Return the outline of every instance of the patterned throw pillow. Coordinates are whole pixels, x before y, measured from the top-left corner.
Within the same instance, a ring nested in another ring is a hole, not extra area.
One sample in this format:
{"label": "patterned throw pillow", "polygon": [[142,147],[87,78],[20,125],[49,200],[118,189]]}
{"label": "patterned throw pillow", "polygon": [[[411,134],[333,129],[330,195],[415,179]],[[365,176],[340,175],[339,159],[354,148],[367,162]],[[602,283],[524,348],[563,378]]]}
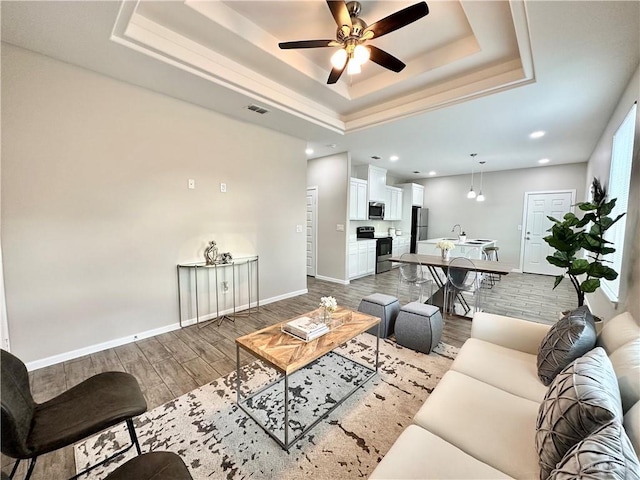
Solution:
{"label": "patterned throw pillow", "polygon": [[601,347],[597,347],[576,360],[555,377],[540,406],[537,420],[535,441],[541,470],[540,478],[545,480],[569,450],[601,426],[613,420],[622,421],[622,410],[619,390],[615,374],[609,358]]}
{"label": "patterned throw pillow", "polygon": [[571,449],[551,473],[548,479],[557,480],[570,480],[578,478],[583,479],[640,480],[640,465],[626,432],[618,421],[612,421],[597,430]]}
{"label": "patterned throw pillow", "polygon": [[549,385],[558,373],[577,358],[583,355],[595,346],[597,334],[594,320],[587,306],[582,306],[570,312],[556,323],[549,331],[541,343],[537,357],[538,376],[544,385]]}

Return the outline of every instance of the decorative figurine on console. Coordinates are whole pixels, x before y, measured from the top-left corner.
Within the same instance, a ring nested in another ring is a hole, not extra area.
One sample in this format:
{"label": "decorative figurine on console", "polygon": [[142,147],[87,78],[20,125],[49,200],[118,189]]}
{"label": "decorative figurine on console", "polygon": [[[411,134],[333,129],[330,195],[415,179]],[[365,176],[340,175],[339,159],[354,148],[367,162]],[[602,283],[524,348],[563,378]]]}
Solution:
{"label": "decorative figurine on console", "polygon": [[204,252],[204,256],[206,265],[212,265],[217,263],[218,255],[218,250],[216,242],[212,239],[207,247]]}
{"label": "decorative figurine on console", "polygon": [[218,263],[227,264],[229,264],[233,262],[232,256],[230,252],[226,252],[219,255]]}

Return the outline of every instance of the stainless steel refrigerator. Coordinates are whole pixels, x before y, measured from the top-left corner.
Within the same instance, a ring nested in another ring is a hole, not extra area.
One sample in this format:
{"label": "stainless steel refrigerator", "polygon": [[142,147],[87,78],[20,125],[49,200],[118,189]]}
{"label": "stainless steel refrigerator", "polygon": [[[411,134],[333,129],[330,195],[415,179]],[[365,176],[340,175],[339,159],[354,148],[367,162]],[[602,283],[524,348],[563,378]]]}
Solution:
{"label": "stainless steel refrigerator", "polygon": [[414,206],[412,209],[411,236],[410,253],[417,253],[417,241],[425,240],[428,239],[428,208],[423,208]]}

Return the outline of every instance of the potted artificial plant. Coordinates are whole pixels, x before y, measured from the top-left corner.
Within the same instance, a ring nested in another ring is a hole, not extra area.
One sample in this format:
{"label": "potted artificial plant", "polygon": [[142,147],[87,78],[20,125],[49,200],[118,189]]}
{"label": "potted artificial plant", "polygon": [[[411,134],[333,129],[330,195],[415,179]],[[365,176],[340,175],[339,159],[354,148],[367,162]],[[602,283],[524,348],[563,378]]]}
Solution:
{"label": "potted artificial plant", "polygon": [[[614,224],[623,217],[626,213],[619,214],[614,220],[608,216],[612,211],[617,199],[606,200],[606,190],[602,186],[597,178],[593,179],[591,189],[593,201],[576,203],[579,210],[585,212],[582,218],[578,218],[574,213],[565,214],[562,221],[551,217],[547,217],[555,223],[550,230],[551,234],[543,238],[547,243],[556,250],[552,256],[547,256],[545,260],[554,265],[564,269],[576,292],[579,306],[584,305],[585,293],[595,292],[600,286],[600,279],[613,280],[619,275],[615,270],[605,264],[604,256],[616,251],[611,242],[604,239],[604,233]],[[564,274],[556,277],[554,285],[554,289],[564,280]],[[586,250],[586,258],[575,257],[581,250]],[[585,228],[591,223],[590,229]],[[578,277],[586,275],[583,279]]]}

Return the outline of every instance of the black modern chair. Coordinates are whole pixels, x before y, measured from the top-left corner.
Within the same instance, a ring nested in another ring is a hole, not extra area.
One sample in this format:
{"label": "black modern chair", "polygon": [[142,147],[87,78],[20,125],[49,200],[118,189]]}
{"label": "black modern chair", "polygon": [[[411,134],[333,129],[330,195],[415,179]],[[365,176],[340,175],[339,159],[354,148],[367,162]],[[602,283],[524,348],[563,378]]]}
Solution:
{"label": "black modern chair", "polygon": [[10,479],[14,476],[22,459],[31,459],[25,479],[30,479],[38,456],[72,444],[121,422],[126,421],[132,444],[107,459],[80,472],[77,476],[85,473],[135,446],[139,456],[141,452],[132,418],[147,411],[147,405],[136,379],[132,375],[122,372],[107,372],[96,375],[44,403],[36,403],[32,396],[26,367],[22,361],[7,351],[1,349],[1,449],[2,453],[17,460],[10,474]]}

